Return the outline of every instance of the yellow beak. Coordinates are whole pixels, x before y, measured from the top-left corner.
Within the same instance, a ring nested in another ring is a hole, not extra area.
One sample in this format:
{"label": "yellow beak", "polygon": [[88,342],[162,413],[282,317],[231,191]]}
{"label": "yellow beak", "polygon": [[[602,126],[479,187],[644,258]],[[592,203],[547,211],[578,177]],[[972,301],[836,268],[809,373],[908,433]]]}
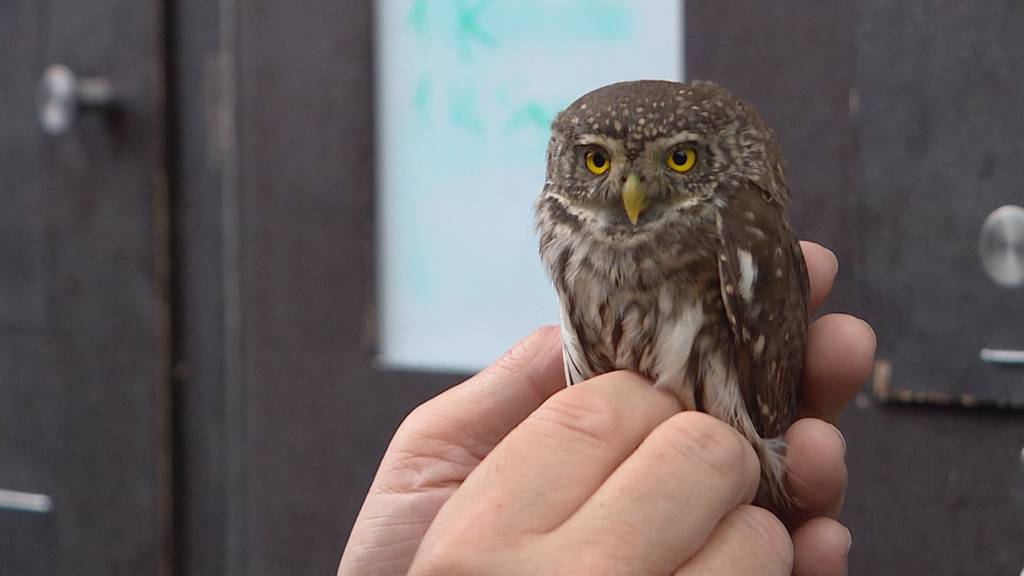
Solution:
{"label": "yellow beak", "polygon": [[640,214],[647,206],[647,199],[646,188],[635,173],[630,173],[622,189],[621,193],[626,214],[633,225],[637,223]]}

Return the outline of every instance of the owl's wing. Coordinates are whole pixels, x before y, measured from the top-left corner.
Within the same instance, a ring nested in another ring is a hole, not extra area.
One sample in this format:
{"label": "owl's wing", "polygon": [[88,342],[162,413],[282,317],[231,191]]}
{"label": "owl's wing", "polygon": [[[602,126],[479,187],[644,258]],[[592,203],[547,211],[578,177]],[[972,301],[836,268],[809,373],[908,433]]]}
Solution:
{"label": "owl's wing", "polygon": [[560,301],[560,318],[561,334],[563,345],[563,358],[566,382],[566,386],[572,386],[581,382],[589,377],[594,371],[589,367],[578,336],[564,303]]}
{"label": "owl's wing", "polygon": [[739,190],[733,200],[719,212],[717,224],[720,238],[719,269],[721,292],[732,331],[739,382],[748,413],[762,438],[780,437],[795,416],[797,391],[802,372],[809,293],[807,273],[802,253],[793,236],[785,216],[786,207],[779,198],[751,183],[748,188]]}

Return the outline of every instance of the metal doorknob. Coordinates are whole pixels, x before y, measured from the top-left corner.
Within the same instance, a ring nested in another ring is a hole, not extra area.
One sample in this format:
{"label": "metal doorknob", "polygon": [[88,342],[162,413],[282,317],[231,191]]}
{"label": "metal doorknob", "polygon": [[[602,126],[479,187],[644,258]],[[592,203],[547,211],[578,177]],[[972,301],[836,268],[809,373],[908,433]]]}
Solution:
{"label": "metal doorknob", "polygon": [[106,109],[113,106],[115,99],[112,85],[107,79],[99,77],[78,77],[65,65],[55,64],[48,67],[44,72],[40,82],[38,113],[39,122],[43,130],[50,135],[60,135],[66,132],[73,123],[79,112],[88,109]]}
{"label": "metal doorknob", "polygon": [[1024,286],[1024,208],[1013,205],[1004,205],[991,212],[983,224],[978,245],[980,259],[986,272],[995,283],[1006,288],[1013,288]]}

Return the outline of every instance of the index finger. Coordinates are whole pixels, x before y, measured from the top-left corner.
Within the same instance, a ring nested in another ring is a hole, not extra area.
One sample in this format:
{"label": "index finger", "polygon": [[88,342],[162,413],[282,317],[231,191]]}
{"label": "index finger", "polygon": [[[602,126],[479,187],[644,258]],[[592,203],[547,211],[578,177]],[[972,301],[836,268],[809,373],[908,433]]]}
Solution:
{"label": "index finger", "polygon": [[449,446],[456,446],[476,459],[474,465],[484,458],[507,434],[555,393],[565,387],[560,333],[557,326],[546,326],[537,330],[515,345],[496,362],[476,375],[419,406],[404,422],[389,450],[403,450],[403,439],[409,437],[418,442],[423,438],[429,438]]}

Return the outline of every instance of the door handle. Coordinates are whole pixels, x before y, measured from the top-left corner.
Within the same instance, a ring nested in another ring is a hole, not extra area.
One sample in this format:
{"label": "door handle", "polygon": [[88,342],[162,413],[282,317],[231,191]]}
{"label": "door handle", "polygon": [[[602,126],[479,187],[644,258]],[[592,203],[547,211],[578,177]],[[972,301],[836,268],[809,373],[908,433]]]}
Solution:
{"label": "door handle", "polygon": [[[1024,208],[1014,205],[1004,205],[991,212],[983,224],[978,245],[979,254],[983,268],[994,283],[1005,288],[1016,288],[1024,285]],[[979,354],[981,360],[985,363],[1003,365],[1024,366],[1024,349],[1000,349],[982,348]]]}
{"label": "door handle", "polygon": [[1024,366],[1024,350],[998,349],[982,348],[979,353],[980,359],[984,362],[992,364],[1013,365],[1017,365]]}
{"label": "door handle", "polygon": [[90,109],[97,110],[109,109],[114,105],[115,99],[112,84],[104,77],[77,77],[71,69],[61,64],[55,64],[46,68],[40,81],[38,109],[38,118],[42,129],[48,134],[56,136],[66,133],[73,123],[79,112]]}
{"label": "door handle", "polygon": [[1014,205],[1004,205],[991,212],[983,224],[979,239],[978,248],[980,258],[984,269],[994,283],[1005,288],[1013,288],[1024,286],[1024,208]]}
{"label": "door handle", "polygon": [[53,508],[53,503],[51,498],[47,495],[0,489],[0,510],[6,509],[25,512],[44,513],[49,513]]}

